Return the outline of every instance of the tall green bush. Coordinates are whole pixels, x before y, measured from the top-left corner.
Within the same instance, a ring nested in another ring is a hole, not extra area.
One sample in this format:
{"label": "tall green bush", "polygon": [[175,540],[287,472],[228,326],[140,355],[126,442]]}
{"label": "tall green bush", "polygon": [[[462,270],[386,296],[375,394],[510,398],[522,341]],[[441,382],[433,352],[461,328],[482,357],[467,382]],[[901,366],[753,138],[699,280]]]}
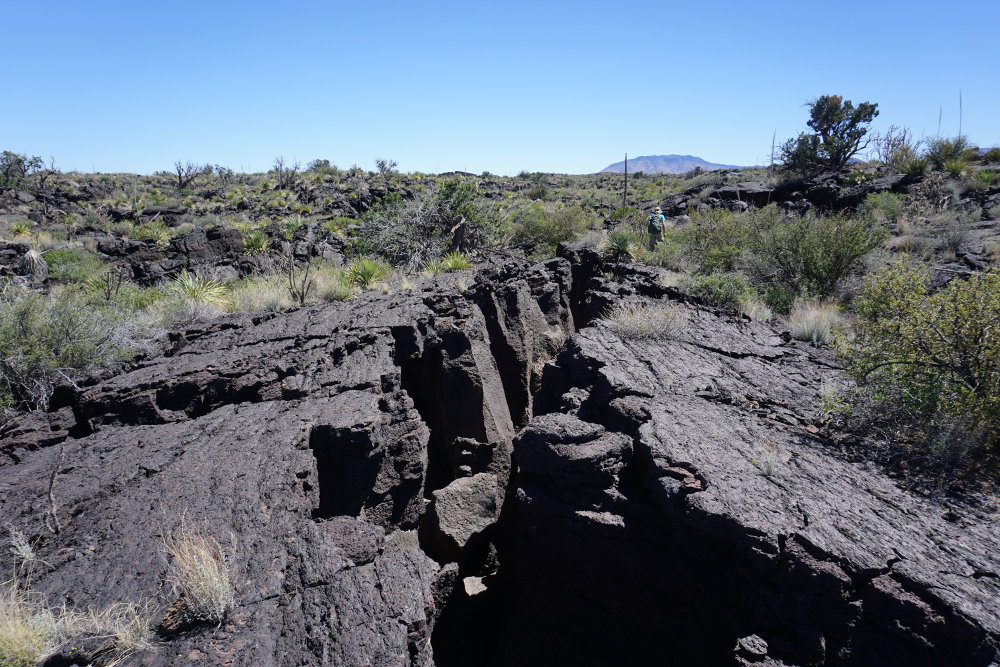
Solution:
{"label": "tall green bush", "polygon": [[929,274],[925,269],[900,263],[871,275],[855,304],[857,319],[853,337],[841,342],[840,351],[847,369],[860,385],[869,389],[876,401],[912,419],[914,424],[926,432],[945,432],[956,438],[964,436],[995,451],[1000,445],[1000,270],[995,269],[963,279],[955,278],[938,292],[931,289]]}

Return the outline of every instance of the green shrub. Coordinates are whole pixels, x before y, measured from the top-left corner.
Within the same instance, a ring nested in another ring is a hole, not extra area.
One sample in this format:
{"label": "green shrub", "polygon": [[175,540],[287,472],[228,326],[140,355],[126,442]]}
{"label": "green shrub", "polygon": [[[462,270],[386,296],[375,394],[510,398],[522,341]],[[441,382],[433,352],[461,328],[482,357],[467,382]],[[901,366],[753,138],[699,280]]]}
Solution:
{"label": "green shrub", "polygon": [[944,165],[944,171],[954,178],[960,178],[968,168],[969,164],[965,159],[955,159],[953,160],[948,160]]}
{"label": "green shrub", "polygon": [[431,276],[437,276],[443,273],[447,270],[443,259],[438,258],[436,259],[432,259],[425,263],[424,268],[424,272]]}
{"label": "green shrub", "polygon": [[125,312],[111,305],[103,303],[80,289],[67,288],[45,295],[8,284],[0,292],[0,391],[20,407],[45,407],[54,387],[62,381],[128,358],[139,346],[134,324]]}
{"label": "green shrub", "polygon": [[983,162],[991,164],[1000,163],[1000,147],[995,147],[988,150],[983,156]]}
{"label": "green shrub", "polygon": [[904,211],[902,195],[889,192],[869,193],[865,200],[859,207],[858,214],[872,216],[878,221],[883,221],[893,223],[897,222],[902,218]]}
{"label": "green shrub", "polygon": [[558,243],[571,241],[595,226],[598,222],[593,215],[576,206],[560,206],[538,202],[534,202],[513,214],[511,237],[512,243],[533,247],[539,246],[553,252]]}
{"label": "green shrub", "polygon": [[882,243],[887,236],[886,229],[865,218],[849,218],[841,216],[806,217],[785,219],[776,216],[763,223],[751,226],[747,246],[749,252],[745,259],[746,269],[763,284],[780,283],[798,293],[821,297],[831,296],[842,280],[859,267],[861,258]]}
{"label": "green shrub", "polygon": [[[697,211],[692,214],[692,224],[682,231],[683,242],[690,251],[693,259],[698,265],[698,270],[703,273],[730,272],[737,268],[737,260],[745,248],[747,241],[748,225],[744,223],[745,216],[739,216],[725,209],[711,209],[707,211]],[[769,212],[777,212],[777,207],[772,206],[765,209]]]}
{"label": "green shrub", "polygon": [[357,224],[357,220],[347,217],[337,216],[324,222],[322,226],[325,231],[335,234],[343,235],[345,230],[353,225]]}
{"label": "green shrub", "polygon": [[991,187],[997,180],[997,172],[992,170],[984,169],[980,169],[974,173],[972,180],[972,184],[975,188],[984,189]]}
{"label": "green shrub", "polygon": [[756,298],[758,294],[746,276],[738,273],[718,273],[691,277],[682,284],[692,294],[714,305],[739,308],[743,302]]}
{"label": "green shrub", "polygon": [[938,138],[930,140],[924,156],[936,169],[945,169],[948,162],[963,162],[968,163],[976,158],[978,151],[965,136],[957,136],[953,138]]}
{"label": "green shrub", "polygon": [[77,249],[51,250],[45,253],[44,257],[49,269],[49,275],[64,283],[84,283],[96,277],[102,272],[104,265],[98,257],[89,251],[77,248]]}
{"label": "green shrub", "polygon": [[629,340],[669,340],[678,338],[686,328],[688,319],[686,311],[681,307],[672,303],[654,302],[650,303],[618,303],[602,318],[621,338]]}
{"label": "green shrub", "polygon": [[887,407],[886,413],[905,415],[924,435],[936,432],[962,433],[980,445],[996,450],[1000,443],[1000,270],[995,269],[963,279],[955,278],[939,291],[932,291],[927,270],[899,263],[870,276],[855,304],[857,319],[853,337],[841,341],[841,355],[848,371],[862,387],[867,388],[876,402]]}

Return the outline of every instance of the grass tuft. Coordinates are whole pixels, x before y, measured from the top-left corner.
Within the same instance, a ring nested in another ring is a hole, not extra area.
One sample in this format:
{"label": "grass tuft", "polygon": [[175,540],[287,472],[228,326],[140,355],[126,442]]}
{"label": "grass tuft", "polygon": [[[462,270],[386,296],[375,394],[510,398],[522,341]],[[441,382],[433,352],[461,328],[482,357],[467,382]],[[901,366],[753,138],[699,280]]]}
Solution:
{"label": "grass tuft", "polygon": [[637,340],[669,340],[678,338],[687,326],[687,314],[681,307],[666,303],[655,302],[653,303],[618,303],[603,318],[622,339]]}
{"label": "grass tuft", "polygon": [[170,579],[183,601],[187,618],[192,621],[219,624],[234,604],[234,594],[224,553],[218,541],[203,531],[183,522],[179,528],[165,537],[165,546],[171,560],[170,569]]}

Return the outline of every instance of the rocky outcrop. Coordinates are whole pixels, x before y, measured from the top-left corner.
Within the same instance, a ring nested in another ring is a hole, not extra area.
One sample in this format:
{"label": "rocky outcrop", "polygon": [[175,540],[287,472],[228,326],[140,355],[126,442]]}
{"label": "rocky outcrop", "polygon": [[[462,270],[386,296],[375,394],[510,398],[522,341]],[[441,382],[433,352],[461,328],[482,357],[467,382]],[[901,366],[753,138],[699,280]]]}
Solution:
{"label": "rocky outcrop", "polygon": [[[541,265],[505,257],[457,278],[451,273],[396,294],[367,293],[349,302],[274,314],[233,316],[171,335],[164,350],[107,379],[55,394],[49,412],[25,415],[0,430],[0,513],[35,544],[34,588],[51,602],[86,608],[150,598],[160,620],[178,599],[170,584],[163,538],[186,521],[217,537],[227,555],[237,604],[220,626],[160,627],[161,649],[132,657],[130,664],[338,665],[743,664],[989,664],[994,657],[1000,592],[996,517],[912,495],[871,466],[842,460],[824,441],[816,391],[839,371],[826,355],[767,328],[659,285],[657,269],[620,267],[612,283],[598,253],[578,246]],[[625,341],[599,317],[622,299],[669,299],[685,310],[689,325],[679,338],[661,341]],[[0,569],[19,566],[14,553],[0,548]]]}
{"label": "rocky outcrop", "polygon": [[994,507],[979,513],[957,512],[901,489],[874,468],[841,460],[816,436],[822,423],[816,397],[821,383],[837,373],[824,356],[754,323],[700,309],[691,312],[687,331],[678,340],[626,341],[602,323],[578,332],[547,370],[538,398],[548,413],[535,417],[514,441],[519,473],[512,519],[517,526],[502,561],[516,579],[520,596],[505,652],[517,665],[582,664],[990,665],[995,658],[1000,630],[1000,541]]}

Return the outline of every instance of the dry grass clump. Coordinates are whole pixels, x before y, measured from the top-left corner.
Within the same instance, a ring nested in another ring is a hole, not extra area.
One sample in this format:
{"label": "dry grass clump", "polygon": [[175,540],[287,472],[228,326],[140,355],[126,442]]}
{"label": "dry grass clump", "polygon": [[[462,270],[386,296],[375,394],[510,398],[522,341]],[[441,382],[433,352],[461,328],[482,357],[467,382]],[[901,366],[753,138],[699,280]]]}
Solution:
{"label": "dry grass clump", "polygon": [[51,610],[39,599],[18,585],[15,580],[0,584],[0,667],[32,667],[50,654],[71,634],[68,627],[75,624],[68,614]]}
{"label": "dry grass clump", "polygon": [[89,610],[84,613],[73,611],[64,606],[54,608],[47,606],[41,596],[23,587],[16,580],[0,583],[0,667],[32,667],[55,653],[73,637],[83,635],[107,641],[101,649],[99,664],[108,667],[118,664],[136,652],[155,649],[151,631],[152,604],[119,603],[103,610]]}
{"label": "dry grass clump", "polygon": [[789,314],[785,319],[785,324],[795,339],[822,345],[830,340],[835,329],[844,326],[845,320],[836,304],[809,302],[798,302],[792,308]]}
{"label": "dry grass clump", "polygon": [[739,311],[753,320],[760,322],[769,322],[774,318],[774,314],[771,308],[761,300],[756,298],[744,298],[739,301]]}
{"label": "dry grass clump", "polygon": [[245,278],[234,285],[230,291],[230,307],[233,312],[253,312],[262,311],[273,312],[288,309],[294,306],[288,287],[287,276],[276,273]]}
{"label": "dry grass clump", "polygon": [[933,250],[933,242],[926,237],[910,234],[890,238],[884,246],[890,251],[916,255],[922,257],[929,257]]}
{"label": "dry grass clump", "polygon": [[164,537],[165,546],[170,558],[170,578],[184,605],[184,615],[190,621],[220,624],[234,604],[234,594],[224,553],[218,541],[212,536],[182,521],[180,528]]}
{"label": "dry grass clump", "polygon": [[603,319],[622,339],[643,340],[668,340],[675,339],[681,335],[687,326],[687,313],[679,306],[667,303],[654,302],[652,303],[619,303],[612,308]]}

